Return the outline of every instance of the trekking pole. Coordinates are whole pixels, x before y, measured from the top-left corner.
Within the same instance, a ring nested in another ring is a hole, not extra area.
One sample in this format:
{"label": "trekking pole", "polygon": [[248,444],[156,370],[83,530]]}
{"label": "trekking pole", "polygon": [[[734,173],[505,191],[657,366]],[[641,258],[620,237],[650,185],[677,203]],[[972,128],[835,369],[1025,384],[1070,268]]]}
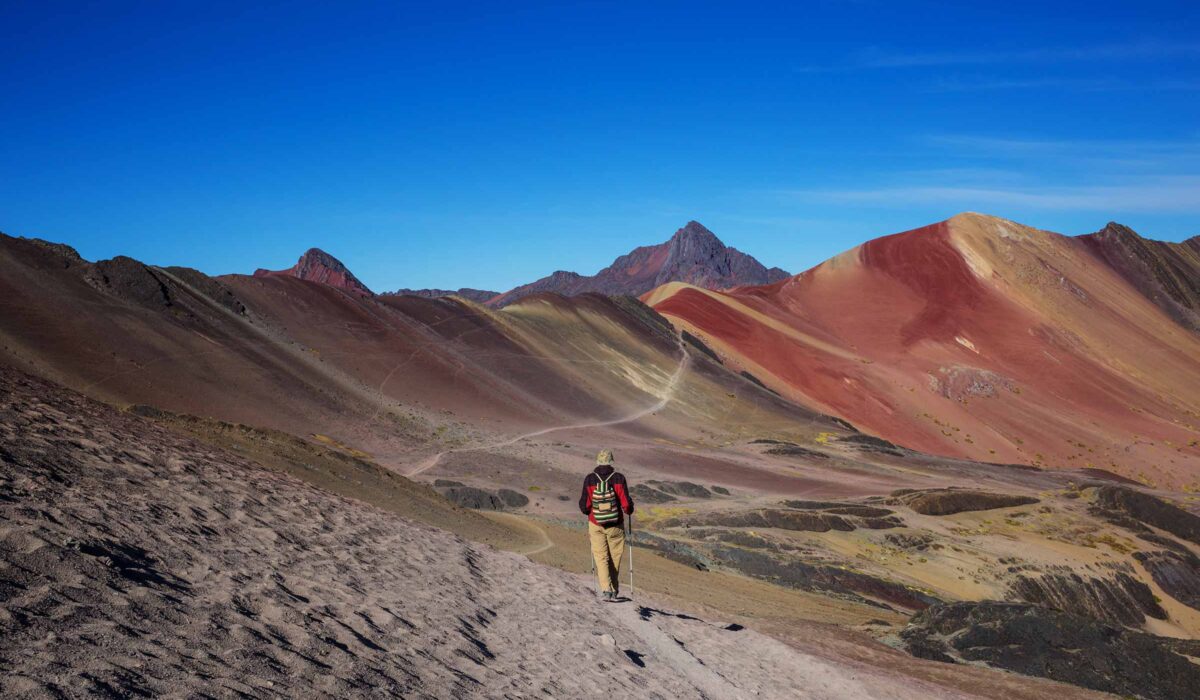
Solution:
{"label": "trekking pole", "polygon": [[587,537],[587,542],[585,548],[588,558],[597,594],[600,594],[600,584],[595,559],[591,551],[591,541],[590,536],[585,527],[585,537]]}
{"label": "trekking pole", "polygon": [[634,578],[633,555],[633,514],[630,512],[629,521],[629,534],[628,538],[630,577],[630,598],[635,599]]}

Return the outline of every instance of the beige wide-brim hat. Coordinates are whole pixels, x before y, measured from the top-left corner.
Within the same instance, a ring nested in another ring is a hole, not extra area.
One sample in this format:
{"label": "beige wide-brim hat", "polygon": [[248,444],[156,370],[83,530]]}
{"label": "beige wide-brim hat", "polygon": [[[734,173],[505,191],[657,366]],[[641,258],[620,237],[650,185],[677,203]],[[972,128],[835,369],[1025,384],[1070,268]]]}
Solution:
{"label": "beige wide-brim hat", "polygon": [[596,460],[597,466],[613,465],[614,459],[613,451],[605,449],[600,451],[597,455]]}

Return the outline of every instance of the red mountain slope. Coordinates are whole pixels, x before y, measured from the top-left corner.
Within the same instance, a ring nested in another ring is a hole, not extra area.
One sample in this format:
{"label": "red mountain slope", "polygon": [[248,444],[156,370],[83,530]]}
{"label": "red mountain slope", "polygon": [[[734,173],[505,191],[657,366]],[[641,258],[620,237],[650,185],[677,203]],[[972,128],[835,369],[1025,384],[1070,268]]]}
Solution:
{"label": "red mountain slope", "polygon": [[717,293],[682,284],[665,285],[644,297],[657,311],[703,338],[733,366],[745,368],[785,395],[843,417],[867,431],[919,450],[983,460],[1108,469],[1125,475],[1180,486],[1200,479],[1200,338],[1186,330],[1095,253],[1092,243],[977,214],[963,214],[941,223],[871,241],[784,282]]}

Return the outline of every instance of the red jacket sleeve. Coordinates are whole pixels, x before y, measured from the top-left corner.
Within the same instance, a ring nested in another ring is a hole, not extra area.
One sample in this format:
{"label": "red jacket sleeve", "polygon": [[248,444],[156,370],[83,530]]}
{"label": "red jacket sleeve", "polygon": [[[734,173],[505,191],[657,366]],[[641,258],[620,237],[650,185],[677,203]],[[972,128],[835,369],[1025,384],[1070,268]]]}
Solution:
{"label": "red jacket sleeve", "polygon": [[590,515],[591,503],[592,487],[585,480],[579,501],[579,508],[584,515]]}
{"label": "red jacket sleeve", "polygon": [[630,494],[628,493],[627,484],[622,480],[621,482],[614,484],[614,490],[617,495],[624,513],[631,514],[634,512],[634,503]]}

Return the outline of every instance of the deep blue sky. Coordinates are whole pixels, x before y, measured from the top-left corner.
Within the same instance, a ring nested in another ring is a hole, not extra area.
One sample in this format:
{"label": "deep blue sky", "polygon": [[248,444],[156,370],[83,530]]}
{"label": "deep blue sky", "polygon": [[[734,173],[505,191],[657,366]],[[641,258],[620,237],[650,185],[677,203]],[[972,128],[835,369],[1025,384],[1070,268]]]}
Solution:
{"label": "deep blue sky", "polygon": [[213,274],[285,267],[311,245],[340,257],[372,288],[471,286],[504,289],[560,268],[592,273],[635,245],[660,242],[691,218],[768,264],[798,271],[864,240],[975,209],[1066,233],[1091,232],[1113,218],[1157,239],[1180,240],[1200,232],[1200,2],[981,3],[819,2],[789,3],[402,3],[0,2],[0,231],[70,243],[91,260],[123,253],[156,264],[187,264]]}

